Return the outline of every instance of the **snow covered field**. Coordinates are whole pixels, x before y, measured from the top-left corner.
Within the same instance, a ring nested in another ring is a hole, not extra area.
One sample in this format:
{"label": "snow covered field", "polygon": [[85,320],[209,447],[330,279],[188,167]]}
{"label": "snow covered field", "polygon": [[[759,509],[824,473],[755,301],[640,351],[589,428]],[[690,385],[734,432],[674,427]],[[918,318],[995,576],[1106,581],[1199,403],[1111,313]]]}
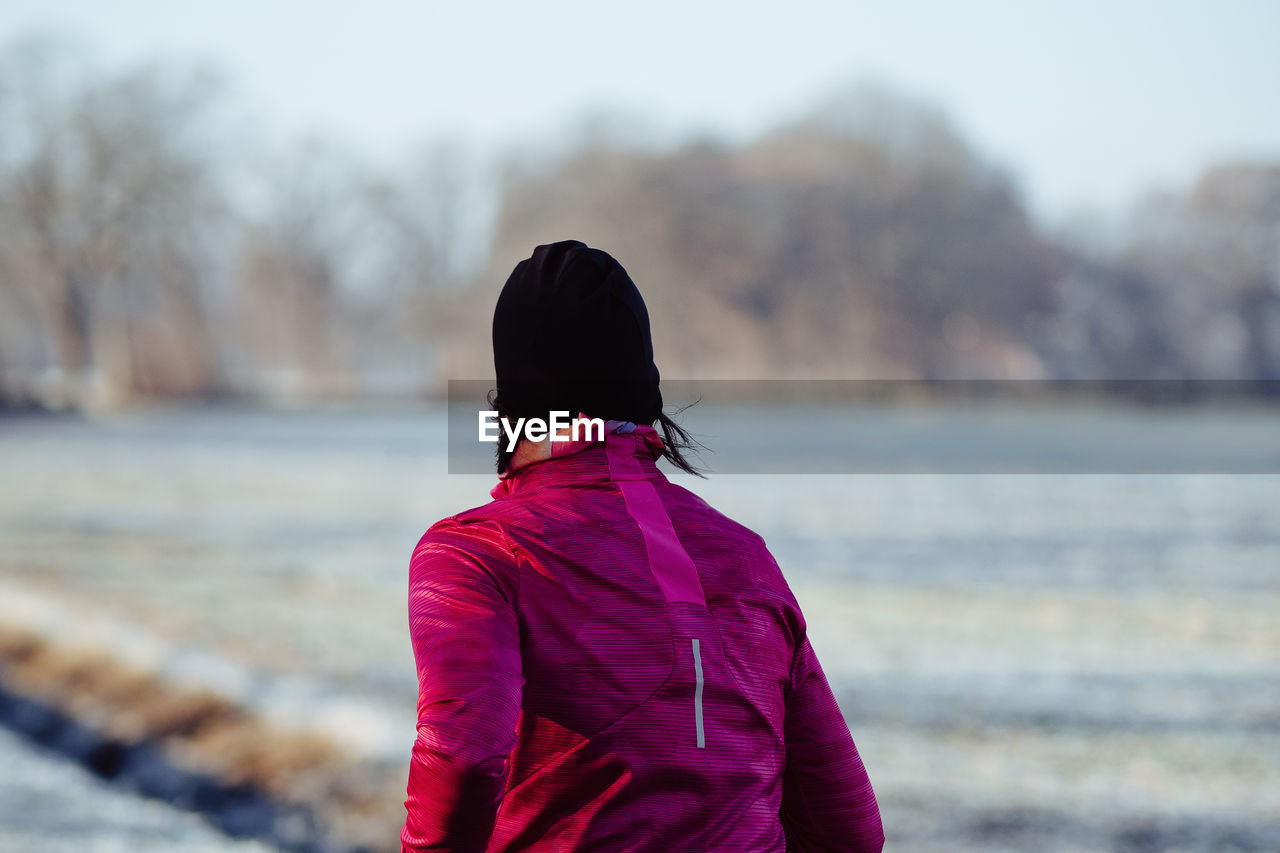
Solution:
{"label": "snow covered field", "polygon": [[0,852],[40,851],[44,853],[266,853],[270,849],[252,841],[227,839],[203,823],[197,816],[117,790],[77,766],[39,750],[0,728]]}
{"label": "snow covered field", "polygon": [[[812,635],[880,796],[891,850],[1280,850],[1280,475],[904,475],[736,475],[679,481],[766,537],[806,610]],[[272,715],[321,729],[373,763],[407,766],[415,688],[404,603],[407,561],[418,536],[437,518],[486,501],[492,476],[446,476],[444,416],[429,410],[366,414],[157,409],[96,422],[22,417],[0,420],[0,589],[0,618],[83,635],[178,677],[210,685]],[[36,849],[19,840],[72,830],[25,805],[22,778],[50,761],[7,738],[0,741],[0,849]],[[135,832],[138,849],[149,849],[154,823],[103,818],[101,850]],[[1103,429],[1085,412],[1073,411],[1080,430]],[[698,433],[696,410],[685,424]]]}

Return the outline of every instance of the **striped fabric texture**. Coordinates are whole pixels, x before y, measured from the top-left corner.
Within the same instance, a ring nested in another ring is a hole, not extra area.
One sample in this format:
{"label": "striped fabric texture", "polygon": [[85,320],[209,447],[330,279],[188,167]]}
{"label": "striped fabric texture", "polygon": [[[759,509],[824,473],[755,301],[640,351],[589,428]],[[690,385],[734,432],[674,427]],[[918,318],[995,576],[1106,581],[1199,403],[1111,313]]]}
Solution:
{"label": "striped fabric texture", "polygon": [[803,614],[763,540],[665,477],[655,464],[663,443],[653,428],[610,423],[605,440],[556,443],[553,458],[524,466],[500,481],[489,504],[440,521],[422,537],[410,562],[409,620],[419,682],[418,727],[410,764],[402,842],[403,851],[727,851],[879,851],[884,846],[880,815],[868,775],[807,637]]}

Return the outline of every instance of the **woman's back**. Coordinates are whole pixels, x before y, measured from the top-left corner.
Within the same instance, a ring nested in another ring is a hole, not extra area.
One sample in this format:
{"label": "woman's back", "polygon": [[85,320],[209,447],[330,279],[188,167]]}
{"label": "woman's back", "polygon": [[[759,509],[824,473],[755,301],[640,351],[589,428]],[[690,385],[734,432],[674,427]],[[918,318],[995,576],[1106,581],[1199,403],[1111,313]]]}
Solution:
{"label": "woman's back", "polygon": [[410,618],[420,680],[419,731],[410,778],[404,849],[670,851],[880,850],[883,839],[874,793],[807,639],[803,617],[778,567],[758,536],[666,479],[654,463],[662,445],[653,429],[641,426],[630,432],[610,431],[604,442],[582,442],[555,458],[521,468],[495,488],[494,502],[440,522],[422,538],[411,564]]}

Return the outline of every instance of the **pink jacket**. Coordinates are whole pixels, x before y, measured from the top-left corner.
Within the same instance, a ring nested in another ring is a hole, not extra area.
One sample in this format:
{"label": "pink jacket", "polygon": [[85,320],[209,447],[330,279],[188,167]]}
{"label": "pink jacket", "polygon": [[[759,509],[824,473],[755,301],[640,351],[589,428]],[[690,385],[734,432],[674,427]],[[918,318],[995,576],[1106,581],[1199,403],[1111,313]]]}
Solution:
{"label": "pink jacket", "polygon": [[605,441],[554,442],[554,458],[524,466],[497,484],[491,503],[440,521],[421,538],[410,563],[409,617],[419,681],[418,726],[409,773],[403,851],[732,851],[880,851],[884,839],[877,802],[852,738],[808,640],[804,618],[781,572],[760,537],[665,478],[654,464],[664,445],[655,430],[611,423]]}

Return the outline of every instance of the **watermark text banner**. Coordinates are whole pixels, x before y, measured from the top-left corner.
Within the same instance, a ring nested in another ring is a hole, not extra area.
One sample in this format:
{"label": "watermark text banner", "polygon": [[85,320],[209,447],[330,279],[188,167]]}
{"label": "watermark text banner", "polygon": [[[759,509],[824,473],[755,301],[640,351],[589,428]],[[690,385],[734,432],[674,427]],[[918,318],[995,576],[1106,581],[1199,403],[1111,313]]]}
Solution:
{"label": "watermark text banner", "polygon": [[[1213,381],[1040,381],[663,380],[664,408],[705,447],[695,448],[694,461],[710,474],[1075,473],[1087,474],[1280,473],[1280,383]],[[448,382],[448,471],[457,474],[494,474],[497,443],[478,441],[479,413],[493,408],[488,401],[496,383],[485,379]]]}

